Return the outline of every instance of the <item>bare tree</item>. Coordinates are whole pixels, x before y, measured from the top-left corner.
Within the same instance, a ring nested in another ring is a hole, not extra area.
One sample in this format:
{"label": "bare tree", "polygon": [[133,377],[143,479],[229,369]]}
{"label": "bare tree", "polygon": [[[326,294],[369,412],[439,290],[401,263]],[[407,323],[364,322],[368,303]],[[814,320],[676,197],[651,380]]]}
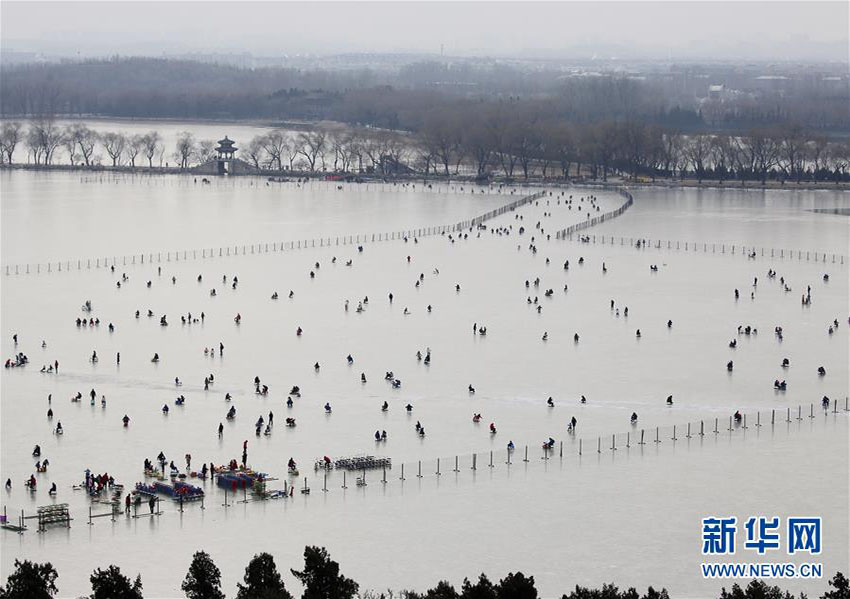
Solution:
{"label": "bare tree", "polygon": [[483,116],[475,112],[470,112],[467,116],[467,125],[465,129],[464,143],[466,151],[471,158],[477,175],[480,179],[488,174],[496,149],[494,144],[499,142],[495,137],[493,128],[488,128]]}
{"label": "bare tree", "polygon": [[561,122],[555,125],[550,128],[550,141],[551,151],[560,166],[562,176],[565,180],[569,180],[569,173],[572,162],[576,159],[577,155],[576,148],[576,138],[573,128],[566,123]]}
{"label": "bare tree", "polygon": [[300,155],[304,143],[300,136],[296,136],[291,141],[287,149],[286,155],[289,163],[289,169],[291,172],[294,168],[296,158]]}
{"label": "bare tree", "polygon": [[545,180],[550,167],[557,161],[556,146],[554,131],[556,124],[552,122],[543,122],[538,127],[539,145],[535,153],[535,157],[541,168],[541,175]]}
{"label": "bare tree", "polygon": [[51,164],[55,151],[63,141],[63,134],[52,118],[40,120],[39,126],[46,164]]}
{"label": "bare tree", "polygon": [[299,137],[302,143],[298,151],[307,160],[310,171],[315,171],[316,163],[319,157],[323,156],[327,140],[327,132],[323,129],[317,128],[309,132],[299,134]]}
{"label": "bare tree", "polygon": [[836,185],[845,176],[850,165],[850,141],[845,140],[841,142],[835,142],[830,144],[827,151],[828,159]]}
{"label": "bare tree", "polygon": [[135,161],[137,156],[140,154],[144,147],[144,135],[135,134],[128,139],[126,149],[126,153],[129,161],[129,165],[134,169],[136,166]]}
{"label": "bare tree", "polygon": [[663,145],[662,158],[662,169],[665,174],[674,177],[677,165],[679,164],[682,152],[683,140],[681,133],[677,131],[669,131],[663,135],[662,141]]}
{"label": "bare tree", "polygon": [[806,150],[806,141],[805,134],[802,127],[797,124],[789,124],[782,128],[778,151],[779,150],[781,159],[778,162],[785,176],[796,179],[799,185],[805,168]]}
{"label": "bare tree", "polygon": [[385,156],[388,139],[386,132],[381,131],[375,132],[367,130],[361,130],[362,140],[361,146],[364,154],[369,158],[372,170],[381,172],[383,175],[384,169],[383,157]]}
{"label": "bare tree", "polygon": [[779,159],[781,146],[774,132],[770,130],[762,129],[756,129],[750,132],[749,139],[756,172],[759,173],[762,185],[765,185],[768,174],[773,167],[777,166]]}
{"label": "bare tree", "polygon": [[522,169],[525,181],[529,179],[529,169],[532,158],[538,154],[542,145],[542,134],[538,125],[535,119],[528,119],[515,123],[508,133],[514,153]]}
{"label": "bare tree", "polygon": [[63,136],[62,143],[68,156],[69,163],[71,166],[75,166],[78,156],[76,153],[76,144],[69,131],[70,127],[66,127]]}
{"label": "bare tree", "polygon": [[359,129],[355,129],[349,132],[348,149],[350,164],[351,168],[354,169],[354,163],[357,163],[356,171],[362,174],[363,170],[364,145],[365,139],[363,133]]}
{"label": "bare tree", "polygon": [[179,133],[176,144],[175,157],[178,161],[179,166],[182,170],[188,167],[192,158],[196,153],[196,142],[193,134],[187,131]]}
{"label": "bare tree", "polygon": [[664,133],[662,127],[658,125],[650,125],[646,131],[646,158],[643,166],[649,170],[652,181],[655,181],[664,158]]}
{"label": "bare tree", "polygon": [[[609,169],[610,169],[618,146],[618,129],[615,122],[609,121],[601,124],[598,128],[594,127],[594,130],[590,137],[592,145],[595,165],[602,167],[602,177],[603,181],[607,181]],[[596,175],[594,172],[594,179]]]}
{"label": "bare tree", "polygon": [[106,152],[112,160],[112,166],[117,166],[119,165],[127,144],[127,137],[121,133],[111,132],[106,132],[100,138]]}
{"label": "bare tree", "polygon": [[517,125],[513,116],[497,108],[485,116],[484,122],[492,151],[492,153],[498,161],[506,177],[512,178],[517,158],[514,146]]}
{"label": "bare tree", "polygon": [[731,173],[734,167],[734,153],[730,138],[727,136],[718,135],[712,137],[710,147],[710,155],[715,175],[719,178],[720,184]]}
{"label": "bare tree", "polygon": [[350,172],[355,160],[358,155],[358,137],[348,128],[342,136],[339,145],[340,166],[343,172]]}
{"label": "bare tree", "polygon": [[8,164],[12,164],[14,152],[16,147],[21,140],[21,134],[22,126],[20,122],[14,121],[4,122],[0,131],[0,151]]}
{"label": "bare tree", "polygon": [[28,164],[31,160],[36,165],[40,165],[42,160],[42,152],[43,150],[40,137],[36,127],[31,123],[28,127],[24,141],[28,150]]}
{"label": "bare tree", "polygon": [[274,130],[262,138],[262,146],[269,158],[270,166],[274,169],[279,170],[283,170],[283,156],[288,151],[290,144],[289,136],[284,130]]}
{"label": "bare tree", "polygon": [[619,145],[621,154],[624,162],[629,168],[633,180],[637,180],[638,172],[645,167],[649,154],[650,141],[647,128],[637,123],[631,121],[624,124],[620,127],[620,133],[621,141]]}
{"label": "bare tree", "polygon": [[85,165],[90,166],[95,147],[99,136],[96,132],[88,128],[85,124],[80,123],[76,123],[69,126],[66,130],[66,143],[70,143],[69,150],[69,154],[73,156],[78,148]]}
{"label": "bare tree", "polygon": [[34,160],[35,164],[42,164],[47,165],[51,164],[55,150],[62,144],[63,138],[62,132],[56,125],[52,118],[40,119],[31,123],[27,135],[26,141]]}
{"label": "bare tree", "polygon": [[749,136],[734,136],[729,138],[734,151],[733,155],[741,184],[744,185],[747,177],[755,172],[755,158],[753,149],[753,145]]}
{"label": "bare tree", "polygon": [[255,168],[260,169],[261,168],[260,164],[264,156],[265,151],[264,147],[265,143],[265,135],[257,135],[245,146],[240,150],[241,154],[247,157],[254,166]]}
{"label": "bare tree", "polygon": [[329,132],[329,143],[334,153],[333,172],[348,172],[353,158],[352,147],[355,137],[351,131],[346,128],[337,128]]}
{"label": "bare tree", "polygon": [[429,147],[433,149],[434,157],[442,166],[446,177],[450,176],[450,168],[459,149],[461,140],[460,124],[453,116],[440,111],[433,111],[426,117],[423,127],[422,134],[423,142]]}
{"label": "bare tree", "polygon": [[149,168],[153,168],[152,162],[153,158],[161,148],[161,142],[160,134],[156,131],[150,131],[142,136],[142,140],[143,152],[149,163]]}
{"label": "bare tree", "polygon": [[814,173],[816,174],[826,169],[826,165],[828,161],[828,141],[826,137],[818,135],[807,143],[808,152],[807,150],[808,157],[811,162]]}
{"label": "bare tree", "polygon": [[711,145],[712,143],[711,136],[700,134],[688,137],[684,148],[685,154],[691,165],[693,172],[697,178],[700,184],[705,176],[706,167],[711,155]]}
{"label": "bare tree", "polygon": [[414,145],[414,158],[417,168],[422,172],[425,177],[429,175],[432,168],[436,171],[437,165],[436,160],[437,160],[435,148],[428,143],[425,139],[421,139]]}
{"label": "bare tree", "polygon": [[202,140],[197,144],[196,153],[198,161],[202,164],[214,158],[216,153],[215,152],[216,142],[212,140]]}
{"label": "bare tree", "polygon": [[410,141],[397,133],[390,133],[386,134],[385,151],[382,161],[383,170],[385,174],[393,173],[398,174],[404,164],[407,153],[410,147]]}

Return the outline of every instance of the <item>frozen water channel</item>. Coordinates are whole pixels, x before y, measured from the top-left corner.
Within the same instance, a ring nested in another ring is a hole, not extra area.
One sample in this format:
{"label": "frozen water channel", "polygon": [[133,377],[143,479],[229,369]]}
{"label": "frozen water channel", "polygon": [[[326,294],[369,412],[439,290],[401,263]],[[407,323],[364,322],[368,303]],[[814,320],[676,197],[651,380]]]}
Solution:
{"label": "frozen water channel", "polygon": [[[580,584],[654,585],[688,597],[714,591],[721,585],[699,578],[699,519],[710,513],[815,513],[824,517],[827,574],[847,563],[848,441],[848,277],[846,264],[670,251],[554,240],[554,231],[621,205],[620,195],[575,187],[486,222],[486,229],[459,235],[291,250],[250,255],[2,277],[2,355],[26,352],[31,364],[2,371],[0,476],[14,481],[3,500],[11,511],[67,501],[75,520],[70,531],[2,533],[2,576],[21,555],[55,563],[62,597],[85,593],[90,571],[111,561],[142,575],[148,596],[174,596],[192,552],[203,546],[218,562],[230,591],[252,553],[268,549],[282,567],[296,566],[304,544],[322,544],[364,588],[418,588],[483,572],[499,577],[517,568],[535,576],[545,597]],[[78,174],[3,173],[3,264],[381,231],[458,222],[506,203],[523,192],[396,188],[266,187],[264,182],[215,181],[210,189],[176,178],[81,181]],[[86,468],[110,474],[127,488],[144,479],[141,462],[162,452],[183,471],[188,452],[194,469],[239,458],[246,439],[249,465],[278,478],[268,486],[283,489],[287,459],[295,458],[312,494],[224,507],[218,487],[189,478],[206,489],[205,510],[168,503],[159,519],[85,522],[90,499],[74,489]],[[709,235],[684,190],[666,210],[644,189],[625,215],[585,232],[678,239],[682,219]],[[806,212],[807,227],[782,226],[782,243],[772,244],[761,228],[736,221],[735,241],[846,254],[847,217]],[[367,473],[368,486],[342,489],[342,472],[315,473],[314,459],[367,453],[393,458],[393,469]],[[51,463],[32,494],[22,485],[34,470],[30,452],[37,442]],[[738,208],[762,222],[770,207],[735,196]],[[727,199],[721,193],[700,197],[700,209],[717,212]],[[716,426],[719,433],[685,439],[685,426]],[[749,428],[726,429],[735,410],[749,415]],[[271,434],[255,435],[255,421],[274,413]],[[662,443],[635,444],[641,429],[653,440],[657,426]],[[820,409],[823,395],[840,404],[836,412]],[[76,326],[77,317],[100,318],[100,326]],[[552,437],[557,447],[544,458],[541,443]],[[267,395],[254,394],[254,377],[270,388]],[[295,384],[302,392],[287,408],[287,392]],[[383,379],[388,370],[402,382],[396,389]],[[59,373],[38,372],[58,359]],[[787,380],[787,391],[774,390],[774,379]],[[507,441],[518,446],[508,466]],[[375,431],[387,431],[387,441],[375,443]],[[180,322],[189,312],[203,322]],[[812,302],[800,304],[810,285]],[[65,434],[51,433],[60,420]]]}

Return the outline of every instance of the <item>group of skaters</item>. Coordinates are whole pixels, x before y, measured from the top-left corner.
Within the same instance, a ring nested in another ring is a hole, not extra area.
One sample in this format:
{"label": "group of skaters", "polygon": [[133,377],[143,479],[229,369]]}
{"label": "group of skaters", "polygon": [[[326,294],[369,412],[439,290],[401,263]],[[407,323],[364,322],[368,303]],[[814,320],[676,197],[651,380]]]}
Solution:
{"label": "group of skaters", "polygon": [[[522,215],[517,214],[514,219],[518,226],[511,225],[489,229],[493,235],[525,235],[526,231]],[[272,435],[274,414],[270,410],[267,418],[260,416],[254,425],[256,436]],[[543,226],[543,220],[538,220],[534,225],[533,234],[526,248],[533,254],[537,254],[537,241],[547,235]],[[77,327],[98,327],[101,320],[90,314],[76,320]],[[610,303],[611,313],[616,317],[629,317],[629,306],[620,306],[612,299]],[[205,313],[201,312],[196,316],[190,312],[180,316],[183,325],[205,321]],[[29,361],[23,352],[18,352],[14,359],[6,359],[6,368],[24,365]],[[91,484],[87,472],[86,489],[91,485],[98,489],[111,484],[111,480],[104,482],[103,475],[91,477]],[[417,361],[429,366],[432,353],[430,347],[426,347],[424,352],[419,348],[415,354]],[[218,348],[211,346],[202,348],[205,356],[224,356],[224,343],[220,342]],[[269,385],[263,384],[257,376],[254,380],[255,395],[266,396],[270,394]],[[387,371],[384,378],[394,390],[401,388],[401,380],[391,371]],[[573,204],[573,197],[563,198],[563,205],[571,211],[574,206],[581,210],[585,200],[584,196]],[[169,464],[160,452],[160,468],[164,474],[167,466],[172,474],[179,471],[172,460]],[[738,327],[738,335],[757,335],[757,328],[751,325],[742,325]],[[287,408],[293,408],[293,398],[300,397],[300,390],[296,385],[286,397]],[[221,282],[236,291],[240,279],[235,275],[229,280],[225,274]],[[487,334],[487,326],[475,322],[472,326],[473,335],[483,336]],[[525,281],[525,289],[540,288],[541,282],[539,276]],[[364,296],[357,303],[356,312],[361,313],[369,306],[369,296]],[[387,442],[387,430],[374,431],[374,440],[378,443]],[[586,208],[598,212],[597,197],[588,195]],[[536,306],[539,313],[542,308],[537,296],[527,295],[526,303]],[[575,433],[578,421],[573,415],[567,424],[567,433]],[[425,438],[425,428],[418,420],[414,427],[417,436]],[[812,303],[811,286],[808,286],[803,299],[804,306]],[[317,261],[309,272],[311,280],[317,277],[321,267]],[[226,416],[226,420],[234,420],[236,416],[236,406],[231,404]],[[204,389],[209,390],[215,380],[211,373],[204,380]],[[425,280],[425,273],[419,273],[413,284],[417,289]],[[785,391],[786,381],[777,379],[774,383],[775,389]],[[242,467],[247,466],[247,441],[243,444]],[[205,478],[212,470],[204,463],[199,475]],[[42,372],[57,372],[59,365],[57,360],[52,367],[43,368]],[[46,470],[48,463],[46,459],[37,464],[37,471]],[[452,243],[457,239],[466,239],[468,234],[447,236]],[[145,460],[145,470],[152,472],[156,470],[150,460]],[[635,426],[638,421],[638,415],[634,411],[628,420]],[[554,448],[554,440],[550,438],[543,443],[544,448]],[[286,417],[287,427],[295,427],[295,417]],[[323,407],[326,414],[332,414],[331,402],[326,402]],[[87,301],[83,307],[84,312],[92,313],[91,301]],[[471,397],[477,392],[471,382],[466,389]],[[829,328],[830,335],[839,327],[836,318]],[[555,408],[554,398],[550,397],[545,401],[548,408]],[[160,316],[160,325],[164,327],[169,325],[165,314]],[[345,359],[349,366],[354,366],[354,356],[348,354]],[[776,327],[775,332],[778,339],[783,340],[782,327]],[[758,285],[758,279],[754,278],[751,298],[755,299],[755,290]],[[181,405],[187,400],[181,393],[174,404]],[[224,436],[224,424],[218,423],[218,437]],[[544,297],[552,297],[553,289],[544,287]],[[491,436],[496,434],[495,421],[488,426]],[[783,278],[779,278],[782,288],[790,291],[790,287]],[[123,275],[116,285],[126,284],[130,277]],[[360,382],[364,384],[368,381],[365,372],[360,372]],[[768,271],[768,279],[775,279],[778,275],[772,269]],[[387,297],[390,305],[397,299],[391,291]],[[454,283],[454,292],[461,294],[461,283]],[[89,360],[95,364],[99,359],[95,350]],[[93,388],[90,394],[91,404],[95,404],[96,392]],[[479,413],[474,413],[473,422],[478,423],[483,416]],[[125,427],[129,426],[130,418],[125,414],[122,420]],[[381,410],[385,412],[389,410],[389,403],[384,400]],[[552,217],[551,209],[543,212],[543,219]],[[242,319],[241,313],[237,313],[234,322],[238,325]],[[62,426],[60,421],[54,431],[62,435]],[[234,459],[229,465],[231,469],[238,468],[238,463]],[[740,412],[736,411],[733,417],[737,423],[741,418]],[[314,362],[314,369],[317,374],[321,368],[319,362]],[[818,370],[819,376],[825,376],[825,369],[822,365]],[[565,270],[569,270],[571,263],[567,259],[563,264]],[[576,260],[580,267],[585,263],[584,256]],[[408,414],[414,409],[409,402],[405,407]],[[167,415],[170,407],[166,403],[161,409]],[[488,228],[483,224],[478,226],[479,234]],[[154,319],[155,313],[148,308],[147,316]],[[101,405],[106,408],[106,397],[101,395]],[[603,274],[609,270],[603,261],[601,266]],[[302,336],[303,330],[299,325],[296,332],[297,336]],[[152,362],[160,362],[159,354],[155,353]],[[33,490],[37,484],[34,474],[31,479]],[[345,300],[344,309],[348,312],[350,300]],[[729,347],[734,349],[738,342],[734,338]],[[672,396],[667,396],[667,405],[673,405]],[[733,365],[731,359],[727,364],[727,369],[731,372]],[[228,392],[225,396],[226,401],[232,401],[232,395]],[[549,333],[544,330],[543,341],[549,339]],[[71,401],[79,401],[82,395],[78,393]],[[179,378],[175,378],[175,386],[183,385]],[[672,320],[667,319],[667,329],[672,328]],[[641,338],[641,329],[636,329],[635,336]],[[739,289],[735,289],[735,298],[740,299]],[[135,310],[135,317],[140,319],[141,311]],[[579,343],[579,335],[575,332],[574,342]],[[586,397],[581,395],[581,404],[587,403]],[[203,277],[199,274],[196,281],[201,284]],[[824,395],[824,406],[828,405],[829,399]],[[514,445],[511,439],[507,449],[513,449]],[[288,295],[291,300],[295,295],[291,289]],[[294,469],[294,460],[290,460],[290,470]],[[276,290],[272,295],[272,299],[278,299]],[[215,297],[216,291],[212,288],[210,295]],[[114,330],[113,323],[109,323],[110,332]],[[788,367],[787,358],[783,363],[784,368]],[[407,255],[406,260],[411,264],[411,256]],[[556,205],[561,205],[562,199],[558,198]],[[176,285],[176,277],[172,277],[172,284]],[[148,281],[146,287],[151,288],[152,282]],[[434,268],[434,275],[439,274],[439,270]],[[427,311],[431,312],[432,307],[428,304]],[[48,418],[53,416],[51,407]],[[828,281],[828,275],[824,275],[824,281]],[[405,307],[404,314],[411,313]],[[17,346],[17,334],[13,339]],[[11,486],[11,481],[7,481],[7,488]],[[653,270],[657,270],[657,265],[652,265]],[[187,470],[191,467],[187,459]],[[352,265],[350,260],[345,265]],[[335,256],[331,262],[336,262]],[[120,363],[120,353],[117,357]]]}

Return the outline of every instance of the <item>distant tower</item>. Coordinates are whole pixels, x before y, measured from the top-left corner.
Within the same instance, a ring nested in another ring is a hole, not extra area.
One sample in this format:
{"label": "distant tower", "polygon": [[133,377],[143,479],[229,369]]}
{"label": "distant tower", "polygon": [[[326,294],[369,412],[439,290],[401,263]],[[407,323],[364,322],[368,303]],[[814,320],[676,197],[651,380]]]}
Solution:
{"label": "distant tower", "polygon": [[218,141],[218,145],[215,149],[217,156],[216,160],[217,164],[217,171],[219,175],[224,175],[231,172],[231,163],[234,159],[234,155],[237,149],[234,145],[234,141],[225,136],[223,139]]}

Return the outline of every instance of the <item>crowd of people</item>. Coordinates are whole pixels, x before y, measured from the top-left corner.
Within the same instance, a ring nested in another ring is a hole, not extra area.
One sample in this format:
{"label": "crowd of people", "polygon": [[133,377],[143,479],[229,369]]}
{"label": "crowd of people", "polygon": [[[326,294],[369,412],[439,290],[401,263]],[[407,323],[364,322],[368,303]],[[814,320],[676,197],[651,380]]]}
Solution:
{"label": "crowd of people", "polygon": [[[445,235],[442,240],[451,245],[484,237],[507,241],[513,248],[513,239],[517,239],[516,251],[526,252],[535,265],[550,265],[550,257],[540,260],[537,256],[546,241],[551,241],[557,220],[552,216],[559,210],[598,214],[601,208],[599,199],[593,195],[576,197],[565,192],[558,192],[506,217],[496,226],[490,227],[482,223],[466,231]],[[185,470],[166,458],[161,451],[155,463],[145,458],[144,475],[180,477],[189,474],[205,479],[214,472],[213,462],[204,463],[199,471],[191,470],[191,456],[187,452]],[[539,315],[555,296],[554,288],[560,288],[560,284],[547,286],[543,277],[537,274],[524,278],[522,292],[524,303]],[[183,407],[199,388],[208,393],[215,393],[218,378],[210,371],[201,382],[173,376],[174,387],[183,390],[172,403],[176,407]],[[380,413],[390,412],[394,403],[405,401],[404,409],[409,417],[414,410],[410,400],[400,400],[402,380],[393,370],[385,370],[386,389],[377,392],[393,400],[381,398]],[[441,281],[439,268],[431,267],[414,273],[407,283],[416,291],[429,284],[441,285],[453,290],[454,295],[461,296],[466,283]],[[283,401],[287,410],[293,410],[301,395],[301,387],[294,384],[284,398],[274,396],[274,390],[257,375],[253,380],[253,395]],[[411,353],[416,362],[428,367],[438,377],[443,375],[436,365],[441,358],[428,345],[416,347]],[[206,323],[208,318],[220,320],[221,313],[207,308],[200,311],[187,311],[179,316],[181,325],[185,327]],[[113,486],[114,480],[106,474],[92,475],[87,469],[84,487],[93,496]],[[659,330],[672,330],[674,321],[666,315],[657,323],[642,322],[643,328],[634,329],[636,339],[655,336]],[[540,400],[541,408],[549,410],[571,405],[577,408],[589,402],[585,395],[556,400],[551,394]],[[101,322],[90,299],[81,307],[86,316],[76,318],[76,328],[97,329]],[[274,411],[258,416],[253,425],[256,437],[272,437],[274,430]],[[230,389],[222,395],[228,407],[224,421],[235,422],[238,416],[233,393],[242,396],[244,391],[229,380]],[[576,434],[578,420],[574,414],[558,412],[552,426],[570,435]],[[613,319],[639,319],[623,300],[609,299],[608,309]],[[592,262],[583,255],[557,258],[556,264],[564,264],[559,276],[570,272],[572,258],[574,268],[590,268]],[[35,471],[24,483],[32,490],[37,489],[37,474],[46,473],[49,461],[40,457],[41,449],[37,446]],[[731,354],[738,350],[738,336],[754,337],[759,333],[755,324],[737,325],[737,336],[727,345]],[[205,357],[225,359],[225,341],[219,341],[217,345],[206,343],[198,347]],[[372,437],[376,446],[384,446],[388,441],[387,430],[369,425],[362,437]],[[352,301],[344,299],[343,310],[347,313],[351,304],[356,302],[355,314],[362,314],[370,307],[368,294]],[[123,406],[121,423],[125,429],[144,407],[140,404],[131,406]],[[223,274],[221,280],[225,293],[241,293],[238,276]],[[317,260],[311,262],[304,276],[309,281],[316,281],[328,267]],[[153,364],[164,364],[172,359],[171,349],[164,345],[150,360]],[[618,265],[609,257],[592,267],[604,277]],[[233,326],[244,327],[254,315],[244,308],[233,316]],[[362,364],[352,351],[342,350],[340,363],[350,368]],[[7,368],[25,366],[28,361],[25,353],[19,351],[5,362]],[[488,325],[477,321],[471,323],[472,335],[477,339],[488,335]],[[124,272],[115,283],[115,293],[124,293],[131,284],[129,276]],[[248,467],[247,440],[243,442],[241,462],[231,460],[229,468]],[[386,293],[387,303],[391,305],[406,295],[397,288]],[[416,438],[426,438],[426,428],[418,419],[412,427]],[[543,330],[538,333],[543,342],[552,343],[557,333],[552,330]],[[469,398],[484,399],[472,382],[468,382],[466,391]],[[449,306],[437,306],[432,302],[425,305],[424,314],[432,314],[436,309],[451,311]],[[673,394],[662,394],[657,402],[673,409]],[[216,437],[223,440],[229,434],[222,421],[218,423]],[[169,314],[162,313],[157,315],[159,327],[169,327]],[[812,304],[812,285],[807,285],[803,301],[804,306]],[[782,325],[774,325],[776,343],[782,343],[784,338]],[[52,365],[43,367],[41,372],[58,374],[59,364],[57,359]],[[749,301],[757,301],[758,278],[754,277]],[[401,260],[412,267],[416,263],[414,254],[405,252]],[[324,401],[324,413],[329,418],[336,418],[330,401]],[[295,428],[296,420],[293,412],[284,418],[287,428]],[[786,391],[786,380],[777,378],[773,387],[778,391]],[[548,437],[542,444],[546,451],[555,447],[555,437]],[[320,376],[324,369],[317,359],[311,367],[315,375]],[[778,278],[780,289],[790,291],[789,281],[783,276]],[[298,471],[293,457],[287,463],[287,472],[291,475]],[[356,380],[359,387],[367,384],[367,374],[362,370]],[[638,425],[638,412],[633,410],[627,421],[634,426]],[[94,366],[100,361],[96,348],[87,360]],[[483,420],[482,412],[475,411],[471,420],[475,426]],[[492,438],[498,434],[495,421],[491,421],[487,429]],[[839,322],[836,317],[829,325],[829,335],[838,330]],[[173,410],[168,401],[160,409],[164,418]],[[93,407],[96,403],[98,393],[93,387],[88,394]],[[512,423],[501,423],[514,434],[522,434]],[[300,325],[295,328],[296,337],[310,335]],[[159,279],[151,279],[144,283],[145,289],[153,289]],[[171,288],[178,286],[177,275],[167,276]],[[766,272],[769,282],[777,278],[777,273],[771,268]],[[147,317],[156,323],[157,314],[151,309],[146,309]],[[57,436],[65,433],[60,422],[52,429]],[[72,403],[81,401],[83,394],[78,390],[71,398]],[[444,420],[429,424],[429,431],[445,425]],[[404,239],[403,243],[417,245],[420,241],[416,237]],[[256,298],[242,299],[246,306],[263,300]],[[106,395],[100,394],[101,409],[107,410]],[[826,366],[819,366],[817,377],[826,377]],[[401,314],[407,317],[415,312],[405,305]],[[577,347],[581,338],[578,330],[571,337]],[[734,288],[734,301],[741,302],[741,292]],[[780,366],[784,369],[790,368],[790,360],[786,357]],[[736,410],[732,418],[738,423],[741,419],[740,411]],[[509,452],[515,448],[514,441],[510,439],[506,446]],[[49,405],[48,421],[54,418],[53,406]],[[116,351],[115,364],[121,365],[121,353]],[[732,373],[734,364],[731,358],[727,363],[727,370]],[[195,279],[198,284],[203,283],[204,275],[199,273]],[[213,287],[209,293],[211,300],[219,295]],[[109,321],[108,331],[115,334],[116,326]],[[142,311],[136,308],[133,318],[140,319]],[[404,281],[393,281],[393,287],[403,287]],[[278,291],[271,293],[271,300],[279,300]],[[658,273],[658,265],[650,264],[651,272]],[[19,342],[16,332],[12,338],[16,349]],[[240,400],[240,407],[248,411],[247,402]],[[824,395],[823,404],[825,408],[829,405],[829,398]],[[563,294],[569,293],[571,288],[563,284]],[[353,259],[343,262],[350,268],[353,264]],[[825,273],[821,280],[825,285],[829,279]],[[10,489],[13,483],[10,477],[5,486]],[[337,264],[337,256],[332,256],[331,264]],[[287,297],[294,299],[294,291],[290,290]],[[157,276],[162,277],[162,267],[158,267]],[[311,429],[306,434],[316,435],[316,429]],[[363,253],[363,246],[358,246],[357,253]],[[266,301],[269,297],[265,291],[262,296]],[[476,409],[487,402],[476,403]],[[47,348],[46,342],[42,341],[42,349]],[[243,326],[243,311],[247,317]],[[56,493],[55,482],[51,492]]]}

